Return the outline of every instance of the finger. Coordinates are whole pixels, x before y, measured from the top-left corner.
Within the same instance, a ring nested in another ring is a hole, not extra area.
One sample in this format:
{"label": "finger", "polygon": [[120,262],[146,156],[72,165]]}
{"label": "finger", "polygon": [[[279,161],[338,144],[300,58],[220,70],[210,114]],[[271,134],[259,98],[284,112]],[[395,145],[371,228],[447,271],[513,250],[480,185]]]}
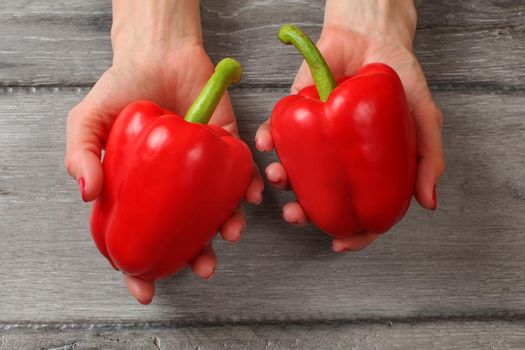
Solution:
{"label": "finger", "polygon": [[85,201],[90,201],[96,198],[101,191],[103,179],[103,174],[100,156],[103,144],[108,132],[108,128],[103,117],[101,117],[86,99],[69,112],[67,123],[67,143],[65,161],[65,166],[71,176],[79,182],[82,199]]}
{"label": "finger", "polygon": [[128,289],[131,294],[136,298],[139,303],[146,305],[151,303],[153,297],[155,292],[155,280],[144,280],[134,276],[124,275],[125,281]]}
{"label": "finger", "polygon": [[346,238],[340,239],[334,239],[332,243],[332,249],[334,252],[341,253],[347,251],[357,251],[363,249],[369,245],[378,238],[379,234],[362,233],[357,235]]}
{"label": "finger", "polygon": [[256,133],[255,140],[257,149],[262,152],[266,152],[271,151],[274,147],[270,129],[270,123],[269,119],[260,125]]}
{"label": "finger", "polygon": [[291,224],[302,226],[307,224],[308,220],[306,215],[299,203],[294,201],[295,202],[289,202],[284,205],[282,212],[282,216],[285,221]]}
{"label": "finger", "polygon": [[197,258],[195,258],[191,265],[193,273],[198,276],[204,279],[211,279],[214,275],[217,263],[217,258],[215,253],[211,244],[208,244],[203,250]]}
{"label": "finger", "polygon": [[269,182],[275,187],[279,189],[287,189],[289,185],[288,180],[287,174],[282,164],[278,162],[274,162],[267,166],[265,170],[266,176]]}
{"label": "finger", "polygon": [[443,119],[441,110],[436,105],[429,97],[429,100],[414,110],[414,116],[416,125],[418,161],[415,190],[415,197],[422,207],[431,210],[435,210],[437,206],[436,190],[436,186],[445,169],[442,140],[442,127]]}
{"label": "finger", "polygon": [[239,206],[232,216],[224,223],[220,229],[220,232],[223,239],[232,243],[236,243],[240,240],[242,232],[246,226],[244,213],[243,209],[241,205]]}
{"label": "finger", "polygon": [[263,199],[262,193],[264,189],[264,182],[261,176],[256,164],[254,162],[251,181],[247,188],[246,192],[244,196],[247,202],[257,205],[261,203]]}

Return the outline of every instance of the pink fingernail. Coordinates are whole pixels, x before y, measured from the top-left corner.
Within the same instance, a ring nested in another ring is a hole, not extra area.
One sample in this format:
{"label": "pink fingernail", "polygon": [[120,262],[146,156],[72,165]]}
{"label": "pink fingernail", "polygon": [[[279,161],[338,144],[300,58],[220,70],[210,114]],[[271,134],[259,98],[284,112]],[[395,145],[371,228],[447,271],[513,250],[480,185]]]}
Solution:
{"label": "pink fingernail", "polygon": [[85,181],[83,177],[82,176],[79,180],[79,184],[81,193],[82,200],[85,202],[87,202],[86,198],[85,187]]}
{"label": "pink fingernail", "polygon": [[434,185],[433,192],[432,201],[433,199],[433,209],[431,210],[436,210],[437,206],[436,189],[436,185]]}
{"label": "pink fingernail", "polygon": [[262,195],[259,195],[259,199],[253,203],[256,205],[258,205],[262,203],[263,199]]}

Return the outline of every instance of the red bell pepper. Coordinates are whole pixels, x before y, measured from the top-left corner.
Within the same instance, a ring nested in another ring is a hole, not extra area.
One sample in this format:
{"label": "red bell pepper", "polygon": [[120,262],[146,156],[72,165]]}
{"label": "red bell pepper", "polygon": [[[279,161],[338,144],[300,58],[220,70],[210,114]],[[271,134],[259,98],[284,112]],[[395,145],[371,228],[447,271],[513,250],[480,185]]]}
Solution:
{"label": "red bell pepper", "polygon": [[228,86],[239,81],[241,77],[241,68],[238,62],[232,59],[224,59],[217,66],[215,72],[183,118],[150,102],[143,101],[130,104],[118,116],[111,129],[107,142],[103,161],[104,177],[103,190],[93,206],[91,221],[91,231],[99,250],[115,268],[127,274],[146,279],[164,278],[177,272],[197,256],[216,233],[221,225],[232,215],[249,184],[253,167],[251,154],[248,147],[239,139],[218,126],[206,125]]}
{"label": "red bell pepper", "polygon": [[413,194],[416,170],[416,140],[415,129],[402,84],[397,74],[387,65],[376,63],[365,66],[352,76],[342,78],[336,83],[325,61],[316,47],[308,37],[295,26],[285,25],[278,31],[281,42],[295,45],[307,62],[316,86],[306,87],[297,94],[285,97],[276,104],[271,116],[271,133],[277,154],[288,175],[290,183],[299,203],[311,221],[326,233],[337,238],[344,238],[360,233],[384,233],[403,217],[409,207]]}

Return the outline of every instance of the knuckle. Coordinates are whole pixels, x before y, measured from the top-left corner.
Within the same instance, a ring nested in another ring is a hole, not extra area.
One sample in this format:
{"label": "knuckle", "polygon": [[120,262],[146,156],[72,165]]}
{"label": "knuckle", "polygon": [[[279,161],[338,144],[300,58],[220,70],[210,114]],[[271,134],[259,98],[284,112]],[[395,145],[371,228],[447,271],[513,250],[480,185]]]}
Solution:
{"label": "knuckle", "polygon": [[65,156],[64,159],[64,164],[65,168],[71,176],[74,176],[74,171],[75,165],[78,161],[78,158],[77,153],[71,151],[67,151]]}
{"label": "knuckle", "polygon": [[67,152],[64,158],[64,165],[69,174],[72,175],[74,160],[70,152]]}
{"label": "knuckle", "polygon": [[66,170],[70,170],[69,169],[71,166],[71,156],[70,158],[69,154],[66,154],[64,158],[64,166]]}
{"label": "knuckle", "polygon": [[78,121],[78,117],[80,114],[79,109],[79,105],[76,105],[70,110],[67,116],[67,122],[70,123],[74,123],[77,119]]}

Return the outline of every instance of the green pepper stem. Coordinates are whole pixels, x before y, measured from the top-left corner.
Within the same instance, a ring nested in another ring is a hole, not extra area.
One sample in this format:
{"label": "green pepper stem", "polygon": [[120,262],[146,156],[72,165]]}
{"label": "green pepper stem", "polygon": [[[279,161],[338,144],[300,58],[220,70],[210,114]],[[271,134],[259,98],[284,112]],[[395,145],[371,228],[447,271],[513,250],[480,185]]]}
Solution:
{"label": "green pepper stem", "polygon": [[229,86],[237,83],[241,80],[242,74],[242,69],[239,62],[231,58],[224,58],[216,66],[215,71],[188,110],[184,118],[188,122],[204,124],[208,123],[216,108],[221,99]]}
{"label": "green pepper stem", "polygon": [[286,24],[281,27],[279,31],[278,36],[281,42],[287,45],[294,45],[307,62],[314,80],[321,101],[325,102],[328,98],[330,94],[336,86],[336,82],[325,60],[315,45],[307,35],[300,29],[296,26],[291,24]]}

